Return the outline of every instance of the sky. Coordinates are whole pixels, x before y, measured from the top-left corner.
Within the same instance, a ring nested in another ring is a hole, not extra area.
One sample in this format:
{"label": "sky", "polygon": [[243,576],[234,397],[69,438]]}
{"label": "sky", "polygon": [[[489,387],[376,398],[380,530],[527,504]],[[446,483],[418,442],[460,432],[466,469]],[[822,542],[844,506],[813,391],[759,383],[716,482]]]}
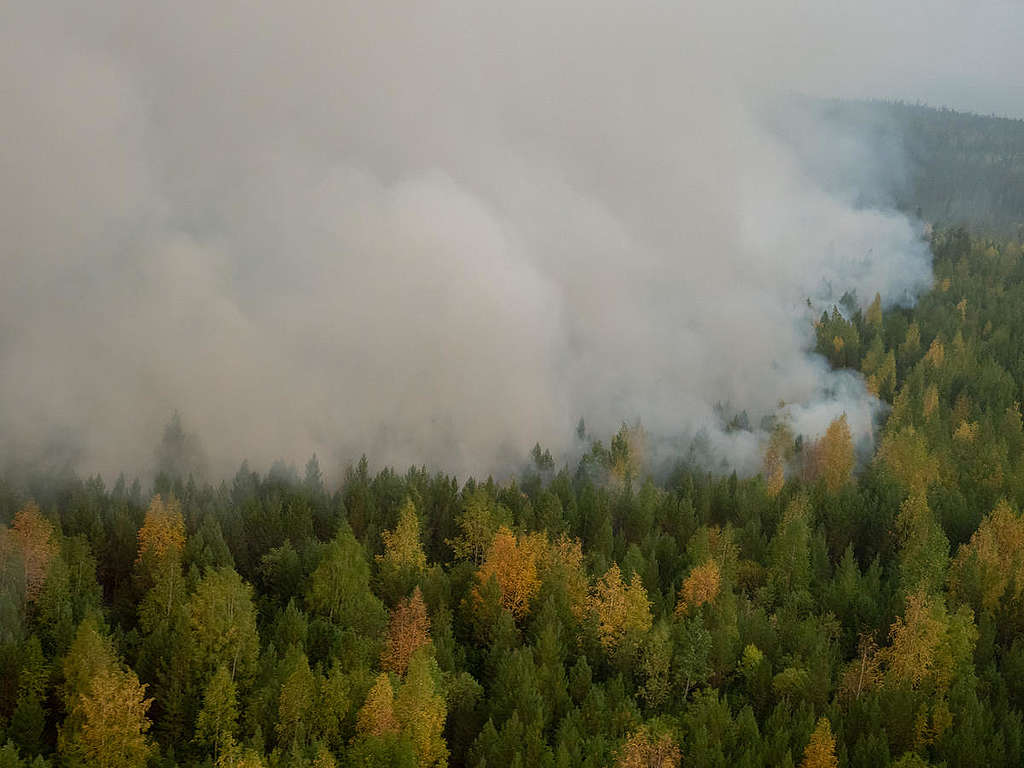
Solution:
{"label": "sky", "polygon": [[[811,436],[845,411],[859,439],[868,440],[880,408],[856,376],[834,373],[809,353],[812,314],[851,288],[865,304],[878,292],[886,305],[907,304],[930,285],[930,264],[917,221],[853,203],[898,174],[899,160],[804,114],[768,128],[760,108],[782,94],[897,99],[1024,117],[1024,49],[1018,42],[1024,7],[1013,3],[893,2],[525,2],[493,4],[455,0],[278,3],[265,0],[157,3],[11,0],[0,35],[0,91],[6,111],[0,161],[0,449],[7,461],[71,461],[81,472],[151,472],[161,429],[176,409],[206,447],[212,475],[232,472],[244,457],[260,468],[279,458],[300,464],[315,451],[329,474],[365,452],[377,463],[424,464],[460,473],[500,472],[518,464],[537,440],[560,457],[572,456],[578,418],[598,437],[639,419],[651,435],[675,446],[703,430],[722,457],[743,471],[756,469],[763,434],[722,432],[715,405],[782,416]],[[812,172],[784,138],[796,134],[817,152]]]}

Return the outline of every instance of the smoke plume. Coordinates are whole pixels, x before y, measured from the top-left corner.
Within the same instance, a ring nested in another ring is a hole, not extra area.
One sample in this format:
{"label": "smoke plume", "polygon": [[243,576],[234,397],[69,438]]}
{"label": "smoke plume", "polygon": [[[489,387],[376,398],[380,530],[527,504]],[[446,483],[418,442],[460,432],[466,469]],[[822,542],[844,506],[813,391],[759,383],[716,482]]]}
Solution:
{"label": "smoke plume", "polygon": [[[260,467],[280,456],[298,463],[315,451],[329,469],[366,452],[377,462],[424,463],[459,472],[489,472],[520,460],[537,440],[557,454],[568,453],[579,416],[597,436],[637,419],[655,436],[706,434],[738,467],[756,464],[758,434],[722,432],[716,404],[768,415],[784,400],[796,427],[812,434],[845,410],[859,435],[869,433],[875,405],[856,377],[835,375],[809,353],[812,315],[850,289],[864,302],[906,303],[930,283],[930,261],[917,224],[892,211],[858,202],[895,167],[852,136],[838,136],[806,115],[766,119],[761,105],[788,91],[839,95],[905,96],[933,62],[912,26],[924,10],[899,11],[895,32],[876,3],[859,4],[840,22],[809,1],[748,8],[738,3],[614,2],[272,2],[268,0],[156,3],[13,0],[0,36],[0,87],[6,108],[0,154],[0,425],[4,450],[23,459],[63,450],[84,471],[147,470],[162,426],[177,408],[201,437],[216,472],[231,471],[244,456]],[[889,45],[897,33],[907,44],[902,58]]]}

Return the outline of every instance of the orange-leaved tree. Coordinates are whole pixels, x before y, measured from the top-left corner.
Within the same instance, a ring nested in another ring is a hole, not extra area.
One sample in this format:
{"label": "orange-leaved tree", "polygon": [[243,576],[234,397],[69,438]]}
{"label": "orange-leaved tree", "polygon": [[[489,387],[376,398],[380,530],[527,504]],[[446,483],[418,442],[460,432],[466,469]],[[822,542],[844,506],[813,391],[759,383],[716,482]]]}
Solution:
{"label": "orange-leaved tree", "polygon": [[33,502],[29,502],[17,512],[12,524],[11,534],[21,553],[24,570],[26,599],[32,601],[39,597],[51,563],[58,552],[59,546],[53,524],[44,517],[39,507]]}
{"label": "orange-leaved tree", "polygon": [[528,613],[530,603],[540,589],[541,582],[539,571],[541,558],[547,549],[547,541],[543,534],[535,533],[518,536],[502,525],[496,534],[486,552],[484,560],[477,573],[478,584],[485,584],[493,575],[499,587],[502,606],[518,620]]}
{"label": "orange-leaved tree", "polygon": [[415,651],[431,642],[430,629],[430,622],[420,588],[416,587],[411,598],[403,599],[391,615],[386,645],[381,656],[381,669],[401,675],[405,674],[410,658]]}
{"label": "orange-leaved tree", "polygon": [[709,558],[701,564],[693,568],[681,587],[675,612],[678,616],[684,614],[707,603],[713,602],[719,593],[721,585],[721,573],[718,565],[713,558]]}

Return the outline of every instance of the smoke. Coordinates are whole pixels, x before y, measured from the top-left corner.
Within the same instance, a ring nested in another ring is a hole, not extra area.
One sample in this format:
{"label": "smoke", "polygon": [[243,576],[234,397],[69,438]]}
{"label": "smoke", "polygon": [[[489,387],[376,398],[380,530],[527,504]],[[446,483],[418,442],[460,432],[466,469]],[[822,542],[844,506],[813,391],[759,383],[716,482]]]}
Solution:
{"label": "smoke", "polygon": [[[858,4],[845,24],[802,1],[748,9],[737,3],[477,2],[206,2],[148,3],[15,0],[0,34],[0,88],[6,108],[0,148],[0,432],[5,450],[23,459],[60,451],[85,471],[147,470],[160,429],[176,408],[199,434],[217,472],[231,471],[244,456],[263,467],[279,456],[301,462],[315,450],[329,469],[366,452],[376,461],[429,464],[460,472],[487,472],[517,462],[538,439],[558,455],[570,450],[578,417],[598,436],[638,418],[653,436],[704,434],[741,469],[756,464],[757,435],[723,433],[716,403],[765,416],[785,401],[795,424],[811,434],[845,411],[859,435],[869,434],[876,405],[855,376],[838,377],[812,356],[808,298],[817,310],[850,289],[867,302],[879,291],[887,304],[908,302],[930,283],[930,260],[914,223],[894,212],[861,204],[895,167],[856,136],[842,136],[805,114],[767,118],[761,106],[783,91],[891,96],[885,85],[914,86],[913,74],[886,80],[902,63],[921,76],[937,54],[912,29],[925,12],[896,10],[896,33],[886,26],[881,4]],[[897,32],[912,53],[910,65],[884,46]],[[853,38],[875,33],[878,42],[854,52]]]}

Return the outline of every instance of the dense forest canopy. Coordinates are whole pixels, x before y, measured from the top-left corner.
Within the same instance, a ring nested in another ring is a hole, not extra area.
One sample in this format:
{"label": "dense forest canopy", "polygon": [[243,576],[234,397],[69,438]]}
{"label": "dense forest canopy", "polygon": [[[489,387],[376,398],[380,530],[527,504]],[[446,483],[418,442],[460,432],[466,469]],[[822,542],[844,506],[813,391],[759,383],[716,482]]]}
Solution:
{"label": "dense forest canopy", "polygon": [[[681,457],[671,472],[652,475],[641,424],[598,439],[579,426],[586,453],[570,467],[538,444],[523,470],[506,481],[457,477],[419,467],[371,472],[366,457],[328,486],[314,455],[301,473],[280,462],[264,475],[243,464],[231,481],[200,480],[202,450],[175,415],[159,444],[160,473],[153,479],[78,477],[73,471],[9,474],[0,487],[0,766],[421,766],[1000,766],[1024,762],[1024,423],[1024,256],[1020,242],[945,227],[930,237],[936,283],[912,309],[833,307],[814,322],[816,349],[834,368],[855,370],[888,409],[871,456],[858,460],[845,415],[814,439],[777,422],[761,446],[762,470],[751,477],[709,472]],[[742,417],[730,429],[751,429]]]}
{"label": "dense forest canopy", "polygon": [[873,191],[875,203],[890,203],[929,222],[963,226],[977,233],[1020,239],[1024,226],[1024,119],[980,115],[899,102],[792,99],[786,105],[807,110],[832,125],[865,137],[880,157],[893,164],[886,183]]}
{"label": "dense forest canopy", "polygon": [[[806,0],[784,3],[570,0],[534,2],[151,3],[14,0],[0,26],[0,87],[6,111],[0,154],[0,768],[439,768],[1024,766],[1024,123],[850,96],[968,94],[958,104],[1020,104],[1020,11],[1007,4],[853,2],[842,11]],[[779,97],[779,90],[843,96],[839,101]]]}
{"label": "dense forest canopy", "polygon": [[1024,766],[1024,137],[1022,123],[907,105],[899,97],[1024,117],[1024,6],[1005,2],[637,0],[278,2],[15,0],[4,4],[0,40],[4,135],[0,148],[0,768],[599,768]]}

